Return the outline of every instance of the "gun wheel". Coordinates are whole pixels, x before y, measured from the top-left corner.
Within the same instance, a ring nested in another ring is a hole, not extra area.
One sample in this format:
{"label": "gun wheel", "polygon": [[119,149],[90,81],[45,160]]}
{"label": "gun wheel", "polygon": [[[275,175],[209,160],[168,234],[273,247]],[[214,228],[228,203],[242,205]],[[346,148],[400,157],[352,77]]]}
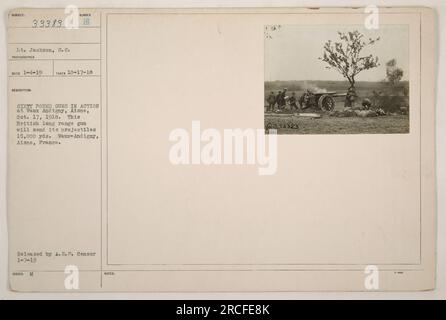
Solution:
{"label": "gun wheel", "polygon": [[324,111],[330,111],[334,110],[335,106],[335,103],[334,98],[328,95],[323,95],[319,98],[318,103],[318,108]]}

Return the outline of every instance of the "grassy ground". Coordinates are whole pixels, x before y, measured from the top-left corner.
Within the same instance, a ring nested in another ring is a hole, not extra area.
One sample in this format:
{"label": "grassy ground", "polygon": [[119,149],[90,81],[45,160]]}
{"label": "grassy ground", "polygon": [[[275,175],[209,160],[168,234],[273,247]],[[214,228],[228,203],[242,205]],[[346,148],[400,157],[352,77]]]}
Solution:
{"label": "grassy ground", "polygon": [[358,117],[343,117],[345,118],[331,117],[324,114],[321,118],[317,119],[291,116],[288,117],[284,116],[266,115],[264,120],[276,122],[292,122],[298,125],[299,129],[287,128],[278,128],[278,134],[361,134],[359,133],[374,134],[403,133],[409,133],[409,116],[405,115],[383,116],[366,118]]}

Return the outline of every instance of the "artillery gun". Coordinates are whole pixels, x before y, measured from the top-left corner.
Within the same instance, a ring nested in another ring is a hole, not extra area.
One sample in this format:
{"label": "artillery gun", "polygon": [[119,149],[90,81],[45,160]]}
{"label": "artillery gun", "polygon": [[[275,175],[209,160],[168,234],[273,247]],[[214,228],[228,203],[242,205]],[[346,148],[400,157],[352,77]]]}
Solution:
{"label": "artillery gun", "polygon": [[309,108],[317,110],[326,111],[330,111],[334,110],[335,106],[335,97],[345,97],[348,93],[338,93],[333,91],[331,92],[314,92],[310,90],[306,90],[299,99],[299,103],[302,109],[306,109]]}

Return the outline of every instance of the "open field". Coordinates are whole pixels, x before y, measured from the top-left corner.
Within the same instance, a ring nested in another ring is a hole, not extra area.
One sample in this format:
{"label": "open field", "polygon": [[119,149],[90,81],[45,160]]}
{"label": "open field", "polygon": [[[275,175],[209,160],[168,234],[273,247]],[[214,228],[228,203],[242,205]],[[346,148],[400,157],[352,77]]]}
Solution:
{"label": "open field", "polygon": [[[308,89],[313,90],[318,90],[335,91],[339,93],[346,93],[350,84],[346,81],[274,81],[272,82],[265,82],[265,99],[272,90],[276,93],[284,88],[288,88],[288,96],[294,91],[297,97],[303,94],[304,91]],[[369,98],[373,95],[373,91],[384,91],[390,88],[387,81],[372,82],[358,81],[355,86],[357,95],[362,99],[365,98]],[[408,94],[409,88],[409,83],[406,81],[401,81],[394,89],[398,91],[406,91]]]}
{"label": "open field", "polygon": [[290,123],[297,124],[298,128],[278,128],[278,134],[381,134],[404,133],[409,133],[409,115],[382,116],[378,117],[345,117],[341,118],[337,117],[331,117],[324,114],[321,118],[317,119],[303,117],[299,117],[290,115],[288,117],[271,115],[265,115],[265,121],[275,121],[285,123]]}
{"label": "open field", "polygon": [[[346,81],[275,81],[273,82],[265,82],[265,91],[264,89],[265,100],[264,104],[267,105],[266,99],[272,90],[276,95],[279,90],[283,90],[283,88],[287,88],[287,95],[290,96],[294,92],[297,99],[308,89],[314,92],[329,92],[346,93],[349,87],[349,83]],[[387,94],[407,95],[407,98],[403,97],[397,100],[397,104],[394,99],[381,104],[384,110],[394,112],[399,109],[399,104],[403,101],[407,101],[408,105],[409,83],[406,81],[402,81],[393,87],[389,87],[389,83],[384,81],[378,82],[357,82],[355,87],[358,98],[358,103],[367,98],[374,102],[374,92],[386,93]],[[345,97],[337,97],[335,100],[335,110],[343,110]]]}
{"label": "open field", "polygon": [[[358,105],[363,99],[368,98],[373,101],[373,93],[378,92],[385,93],[384,96],[391,94],[399,95],[400,99],[387,99],[385,104],[380,103],[380,105],[388,115],[383,116],[367,117],[351,116],[353,117],[343,117],[329,116],[329,114],[318,109],[309,108],[304,110],[292,111],[288,105],[278,114],[265,111],[265,128],[277,128],[279,134],[357,134],[364,133],[368,134],[373,133],[379,134],[392,133],[409,133],[409,116],[400,111],[400,107],[401,101],[408,106],[408,98],[409,84],[407,81],[403,81],[392,87],[389,87],[389,83],[385,81],[377,82],[356,82],[356,90],[358,97]],[[346,93],[349,86],[348,81],[274,81],[272,82],[265,82],[265,99],[272,90],[276,95],[279,90],[287,89],[288,96],[295,92],[297,99],[308,89],[314,92],[329,92]],[[321,118],[316,119],[312,118],[293,116],[292,112],[306,113],[309,112],[320,114]],[[334,97],[336,111],[343,111],[344,107],[345,97]]]}

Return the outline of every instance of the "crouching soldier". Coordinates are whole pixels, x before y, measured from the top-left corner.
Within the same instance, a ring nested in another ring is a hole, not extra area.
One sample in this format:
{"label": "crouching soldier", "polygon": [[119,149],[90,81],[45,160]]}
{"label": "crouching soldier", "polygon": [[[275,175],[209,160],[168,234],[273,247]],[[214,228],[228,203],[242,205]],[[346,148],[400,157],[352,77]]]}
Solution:
{"label": "crouching soldier", "polygon": [[289,99],[289,103],[291,111],[294,109],[294,110],[298,110],[299,109],[297,105],[297,101],[294,91]]}
{"label": "crouching soldier", "polygon": [[370,110],[372,106],[372,103],[370,99],[366,98],[364,100],[363,98],[362,105],[363,109],[366,110]]}

